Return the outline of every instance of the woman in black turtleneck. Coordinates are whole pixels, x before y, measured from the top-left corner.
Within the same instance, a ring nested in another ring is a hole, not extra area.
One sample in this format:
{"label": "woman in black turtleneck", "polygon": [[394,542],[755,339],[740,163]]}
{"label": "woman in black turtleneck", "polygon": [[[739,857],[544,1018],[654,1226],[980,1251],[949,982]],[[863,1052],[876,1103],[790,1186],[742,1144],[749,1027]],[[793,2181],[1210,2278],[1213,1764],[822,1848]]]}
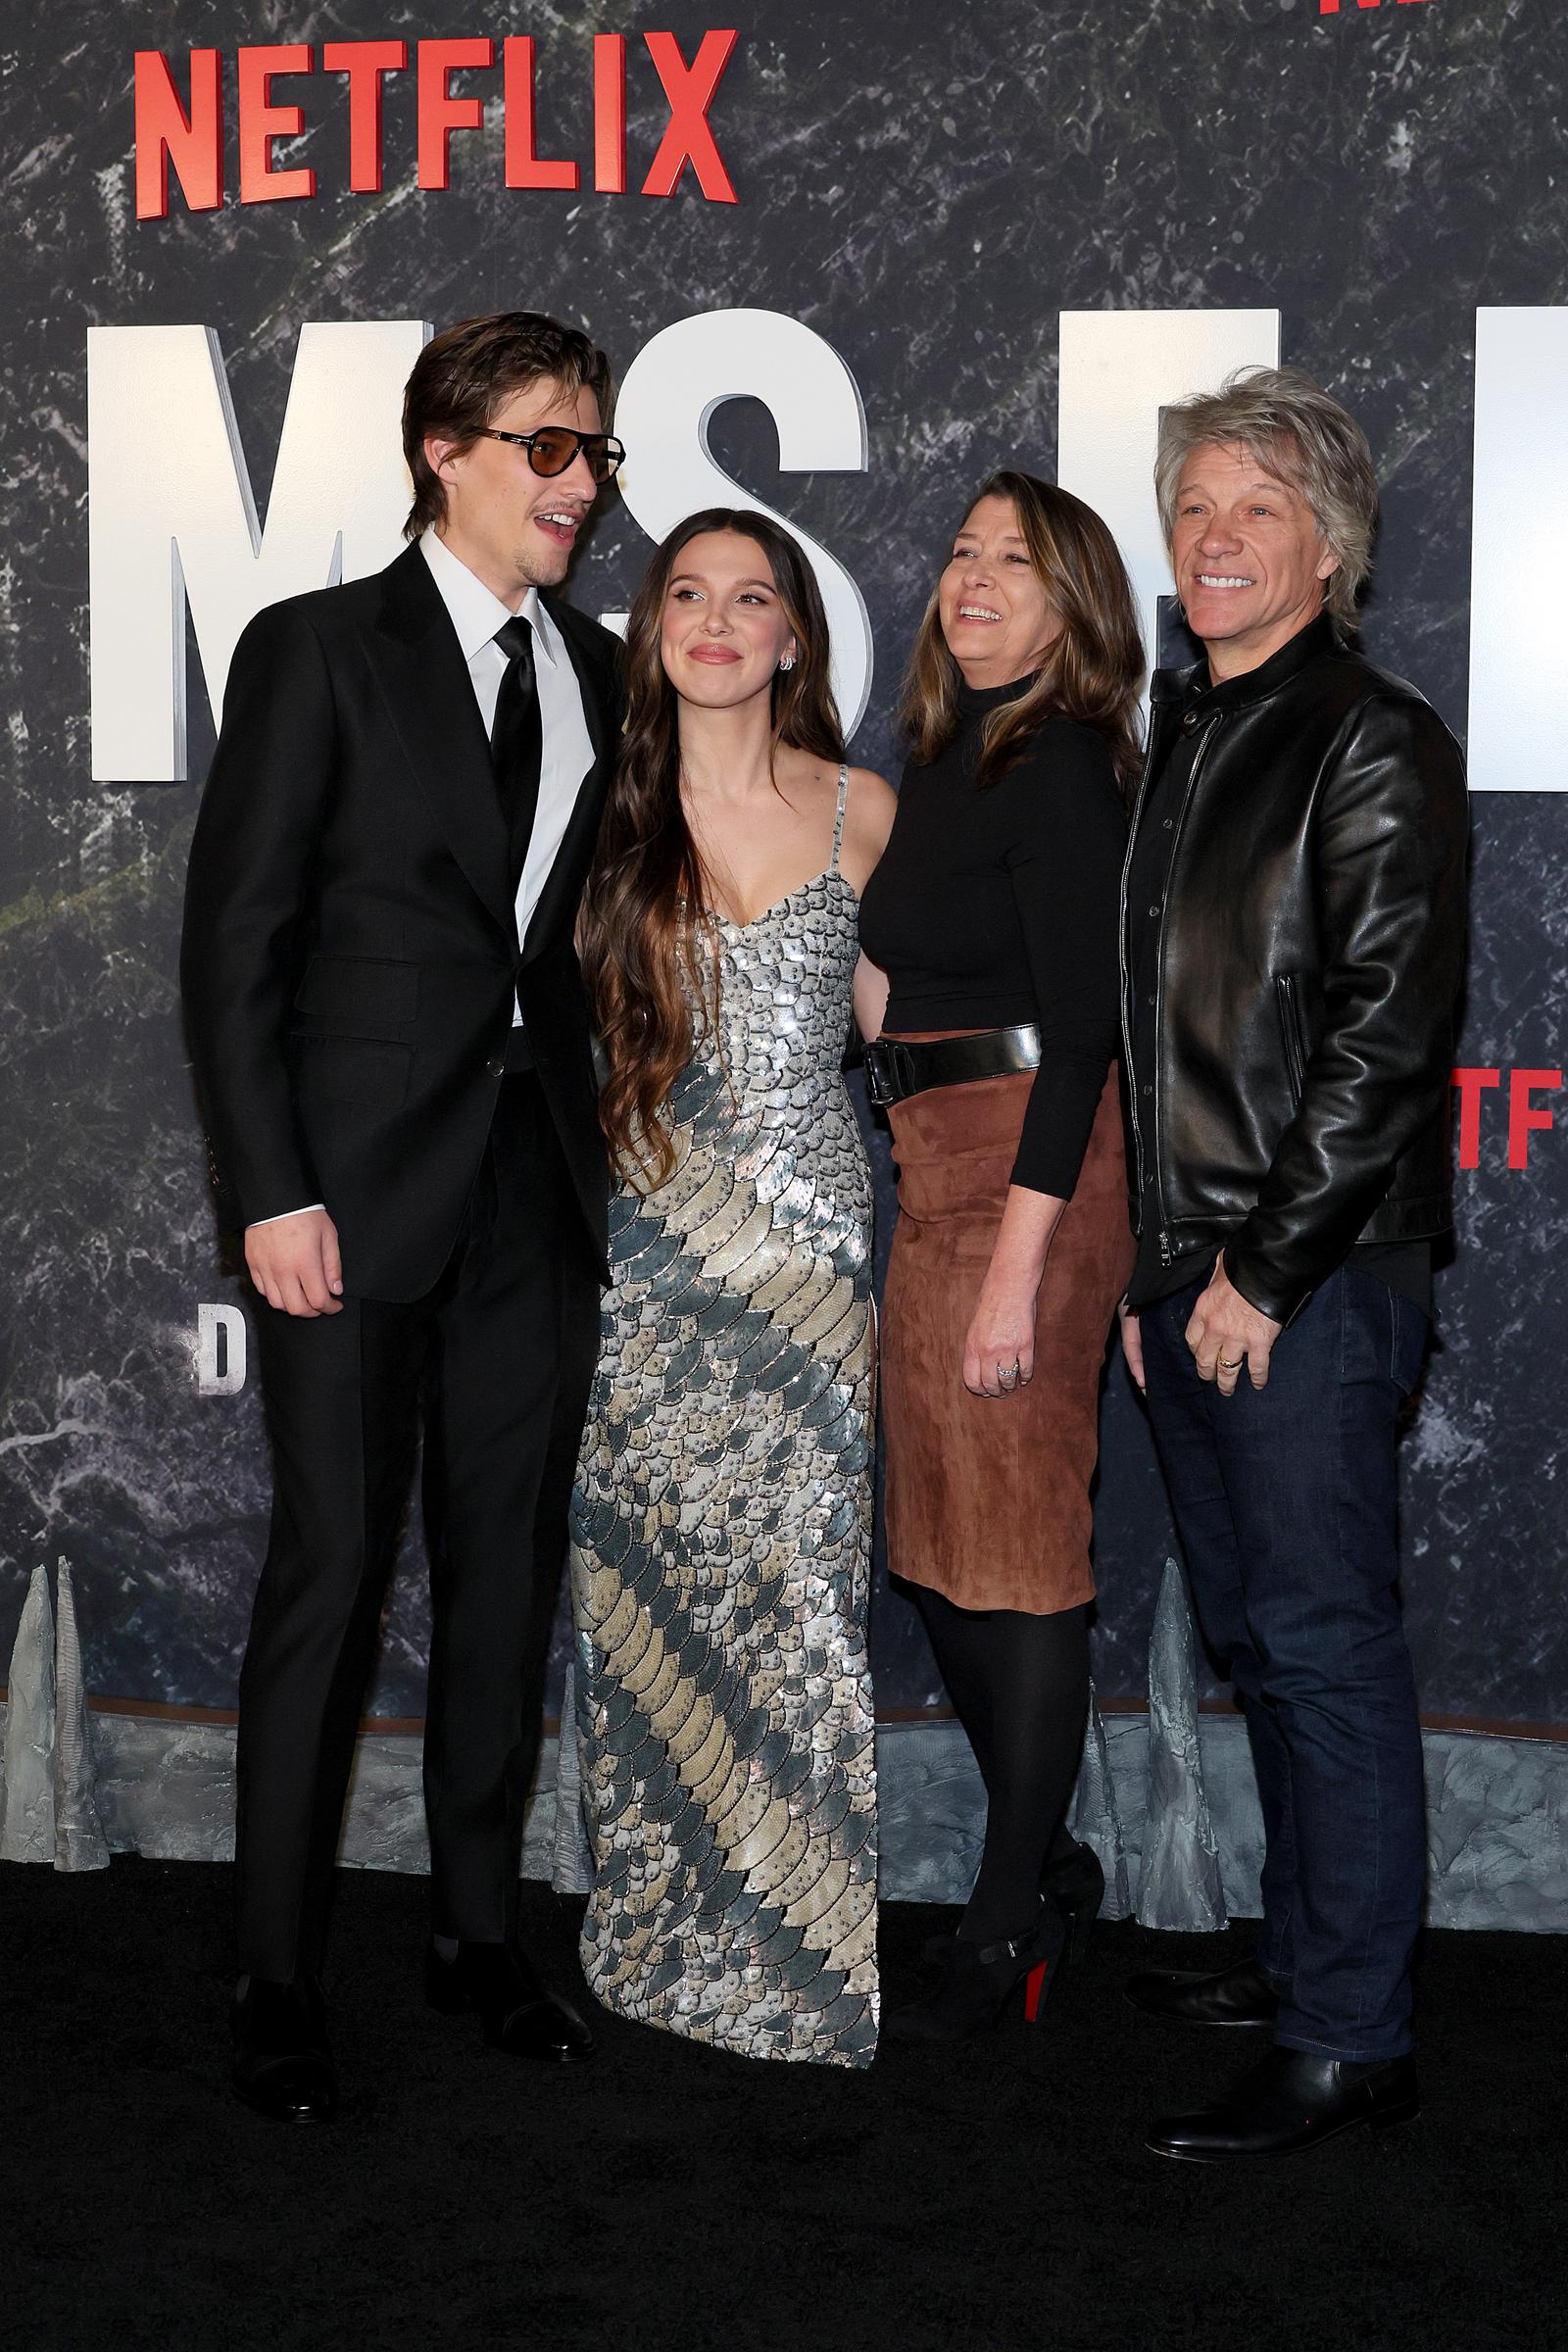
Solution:
{"label": "woman in black turtleneck", "polygon": [[989,1795],[983,1862],[955,1940],[942,1947],[924,1993],[888,2015],[887,2031],[909,2039],[955,2039],[995,2023],[1020,1979],[1031,2018],[1069,1933],[1088,1933],[1103,1887],[1096,1861],[1063,1827],[1083,1740],[1088,1693],[1089,1486],[1097,1456],[1099,1385],[1109,1328],[1133,1265],[1115,1063],[1118,1043],[1117,903],[1143,661],[1130,587],[1110,534],[1090,509],[1053,485],[1008,469],[985,482],[968,512],[915,642],[904,713],[912,748],[889,845],[861,899],[861,946],[891,984],[881,1036],[866,1054],[874,1092],[890,1104],[902,1206],[884,1306],[881,1364],[890,1567],[915,1589],[940,1669],[974,1749]]}

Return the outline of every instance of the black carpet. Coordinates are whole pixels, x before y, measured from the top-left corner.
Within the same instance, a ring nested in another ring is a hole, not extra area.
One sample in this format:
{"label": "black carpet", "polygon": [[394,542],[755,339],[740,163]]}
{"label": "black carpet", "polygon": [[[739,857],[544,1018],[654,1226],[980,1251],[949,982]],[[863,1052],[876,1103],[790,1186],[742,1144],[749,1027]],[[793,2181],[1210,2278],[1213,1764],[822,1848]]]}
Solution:
{"label": "black carpet", "polygon": [[[889,2047],[868,2073],[764,2065],[719,2055],[599,2016],[600,2058],[581,2073],[548,2073],[487,2053],[470,2025],[427,2014],[416,1992],[426,1886],[417,1879],[342,1873],[329,1989],[347,2107],[339,2123],[316,2132],[269,2126],[232,2103],[224,2084],[228,1871],[123,1859],[92,1877],[1,1865],[0,2340],[13,2352],[149,2345],[216,2352],[366,2346],[758,2352],[1185,2352],[1185,2347],[1565,2347],[1562,1941],[1506,1935],[1432,1936],[1420,1984],[1425,2117],[1378,2141],[1361,2132],[1304,2159],[1247,2173],[1161,2163],[1141,2148],[1146,2118],[1197,2102],[1261,2045],[1258,2035],[1165,2028],[1127,2009],[1118,1983],[1135,1965],[1213,1965],[1248,1948],[1250,1930],[1201,1940],[1108,1928],[1035,2034],[1018,2024],[981,2043],[932,2053]],[[525,1887],[526,1936],[559,1984],[574,1980],[575,1905]],[[940,1914],[895,1905],[883,1912],[883,1979],[897,1986]]]}

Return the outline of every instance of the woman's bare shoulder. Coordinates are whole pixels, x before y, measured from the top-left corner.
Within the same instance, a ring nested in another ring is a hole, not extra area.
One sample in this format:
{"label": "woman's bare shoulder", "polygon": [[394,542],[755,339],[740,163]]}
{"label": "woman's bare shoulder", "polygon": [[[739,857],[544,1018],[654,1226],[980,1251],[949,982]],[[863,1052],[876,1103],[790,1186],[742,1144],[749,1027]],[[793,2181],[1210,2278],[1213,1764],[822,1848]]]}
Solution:
{"label": "woman's bare shoulder", "polygon": [[840,862],[856,891],[861,890],[886,849],[897,808],[897,795],[878,772],[864,768],[851,768]]}
{"label": "woman's bare shoulder", "polygon": [[877,771],[860,767],[851,767],[846,806],[846,832],[853,826],[875,839],[879,848],[885,844],[897,810],[898,797],[894,789]]}
{"label": "woman's bare shoulder", "polygon": [[840,770],[837,763],[797,746],[779,745],[773,755],[773,774],[779,788],[800,806],[836,803]]}

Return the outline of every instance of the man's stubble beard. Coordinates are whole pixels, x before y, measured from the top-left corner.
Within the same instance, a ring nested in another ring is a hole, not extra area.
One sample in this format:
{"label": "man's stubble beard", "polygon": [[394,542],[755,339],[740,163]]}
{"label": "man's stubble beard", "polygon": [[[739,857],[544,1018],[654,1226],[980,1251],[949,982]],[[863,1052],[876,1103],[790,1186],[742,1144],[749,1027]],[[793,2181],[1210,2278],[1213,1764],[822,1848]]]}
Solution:
{"label": "man's stubble beard", "polygon": [[565,581],[575,548],[552,557],[526,550],[519,552],[517,560],[519,574],[528,585],[536,589],[552,589],[560,586]]}

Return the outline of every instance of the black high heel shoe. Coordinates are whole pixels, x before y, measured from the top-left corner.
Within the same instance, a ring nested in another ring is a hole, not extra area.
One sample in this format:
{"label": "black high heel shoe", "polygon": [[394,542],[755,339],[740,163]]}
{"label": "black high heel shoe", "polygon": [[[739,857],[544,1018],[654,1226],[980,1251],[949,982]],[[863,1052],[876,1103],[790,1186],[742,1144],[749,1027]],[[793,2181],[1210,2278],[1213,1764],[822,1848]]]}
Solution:
{"label": "black high heel shoe", "polygon": [[[1042,1897],[1056,1907],[1064,1923],[1065,1938],[1059,1961],[1061,1971],[1077,1965],[1084,1958],[1103,1899],[1105,1884],[1103,1871],[1095,1850],[1086,1843],[1072,1842],[1068,1852],[1044,1868],[1040,1883]],[[929,1966],[945,1966],[950,1962],[960,1938],[952,1929],[927,1937],[920,1956]]]}
{"label": "black high heel shoe", "polygon": [[961,1938],[943,1939],[936,1979],[918,1998],[891,2009],[883,2028],[888,2038],[909,2042],[961,2041],[997,2028],[1021,1984],[1025,2022],[1040,2022],[1066,1939],[1066,1930],[1055,1906],[1042,1901],[1036,1922],[1022,1935],[983,1945]]}
{"label": "black high heel shoe", "polygon": [[1040,1886],[1044,1896],[1055,1904],[1064,1921],[1065,1940],[1060,1964],[1063,1969],[1079,1964],[1086,1952],[1103,1900],[1105,1884],[1102,1868],[1094,1849],[1084,1842],[1073,1842],[1070,1851],[1046,1867]]}

